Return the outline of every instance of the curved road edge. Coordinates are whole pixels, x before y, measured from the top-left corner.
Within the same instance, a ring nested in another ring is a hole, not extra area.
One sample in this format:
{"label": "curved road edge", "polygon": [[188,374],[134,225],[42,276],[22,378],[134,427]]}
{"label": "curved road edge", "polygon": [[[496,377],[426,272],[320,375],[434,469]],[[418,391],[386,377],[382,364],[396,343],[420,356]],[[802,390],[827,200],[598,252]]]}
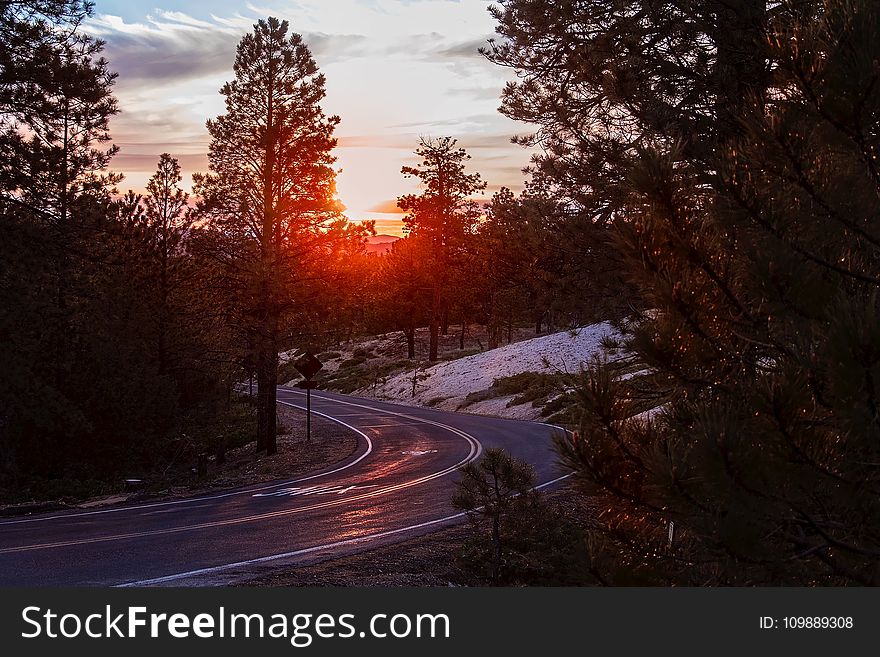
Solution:
{"label": "curved road edge", "polygon": [[[407,526],[300,549],[169,575],[119,584],[117,588],[171,585],[176,586],[203,586],[228,585],[246,581],[266,574],[265,567],[280,568],[301,564],[303,557],[315,556],[314,561],[321,561],[322,553],[328,553],[338,549],[375,543],[363,548],[369,549],[396,541],[391,539],[403,540],[409,536],[423,535],[464,520],[467,516],[466,512],[461,512]],[[448,425],[404,413],[384,411],[405,418],[433,424],[461,435],[462,431]],[[571,472],[534,486],[534,490],[543,490],[571,477]],[[335,402],[362,408],[375,408],[365,404],[334,399]],[[474,461],[482,452],[482,446],[476,437],[466,434],[480,446],[479,451],[466,461]],[[348,424],[327,414],[318,413],[324,417],[351,428]],[[565,428],[541,422],[536,423],[565,432]],[[279,400],[278,403],[305,409],[301,406]],[[326,555],[328,559],[340,555]]]}
{"label": "curved road edge", "polygon": [[[339,424],[354,432],[359,438],[355,452],[341,461],[292,479],[279,480],[254,484],[246,484],[223,489],[216,493],[206,494],[149,502],[130,504],[125,503],[91,511],[66,511],[59,513],[4,520],[0,520],[0,527],[10,525],[34,523],[62,519],[100,515],[152,508],[187,504],[222,499],[239,495],[246,495],[287,486],[338,473],[355,466],[372,453],[374,446],[372,441],[364,432],[337,418],[312,410],[312,413]],[[305,407],[285,402],[278,402],[304,411]]]}

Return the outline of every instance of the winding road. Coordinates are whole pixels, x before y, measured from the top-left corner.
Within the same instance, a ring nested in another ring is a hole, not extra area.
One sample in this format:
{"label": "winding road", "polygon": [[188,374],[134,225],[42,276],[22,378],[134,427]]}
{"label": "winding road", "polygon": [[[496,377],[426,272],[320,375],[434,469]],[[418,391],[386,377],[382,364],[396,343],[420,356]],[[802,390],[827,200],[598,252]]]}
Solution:
{"label": "winding road", "polygon": [[[360,444],[349,460],[308,476],[183,499],[0,520],[0,586],[159,586],[223,585],[246,580],[280,566],[303,564],[418,535],[462,519],[450,506],[458,468],[490,447],[499,447],[533,464],[540,487],[550,486],[564,477],[556,464],[550,438],[558,429],[540,424],[415,408],[321,391],[312,393],[312,411],[356,431]],[[304,391],[279,387],[278,403],[304,409]]]}

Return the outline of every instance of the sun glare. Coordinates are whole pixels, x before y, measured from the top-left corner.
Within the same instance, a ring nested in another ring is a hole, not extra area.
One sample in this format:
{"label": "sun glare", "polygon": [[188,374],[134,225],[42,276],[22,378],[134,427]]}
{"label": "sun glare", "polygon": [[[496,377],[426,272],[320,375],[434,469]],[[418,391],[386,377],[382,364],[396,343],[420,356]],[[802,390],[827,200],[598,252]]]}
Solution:
{"label": "sun glare", "polygon": [[345,214],[352,221],[374,220],[376,224],[376,233],[402,236],[402,214],[396,207],[396,199],[398,195],[409,192],[409,185],[400,174],[401,162],[405,161],[408,154],[400,149],[369,147],[343,147],[336,148],[337,164],[341,171],[337,177],[337,191],[339,198],[346,207]]}

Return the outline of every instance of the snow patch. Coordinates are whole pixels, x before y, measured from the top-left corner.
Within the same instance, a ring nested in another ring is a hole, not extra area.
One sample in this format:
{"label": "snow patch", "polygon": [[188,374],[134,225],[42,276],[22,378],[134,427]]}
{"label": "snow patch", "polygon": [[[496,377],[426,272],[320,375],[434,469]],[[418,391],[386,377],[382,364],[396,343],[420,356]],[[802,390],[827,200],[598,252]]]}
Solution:
{"label": "snow patch", "polygon": [[[495,379],[526,372],[547,373],[577,373],[597,355],[607,355],[602,343],[605,338],[620,339],[620,335],[608,321],[593,325],[525,340],[473,355],[451,361],[438,363],[419,372],[415,396],[413,396],[413,372],[404,372],[393,376],[377,387],[359,391],[355,394],[417,406],[431,406],[438,409],[455,411],[460,408],[469,394],[484,391],[491,387]],[[479,401],[461,410],[466,412],[520,419],[538,419],[541,411],[530,403],[507,407],[513,396]]]}

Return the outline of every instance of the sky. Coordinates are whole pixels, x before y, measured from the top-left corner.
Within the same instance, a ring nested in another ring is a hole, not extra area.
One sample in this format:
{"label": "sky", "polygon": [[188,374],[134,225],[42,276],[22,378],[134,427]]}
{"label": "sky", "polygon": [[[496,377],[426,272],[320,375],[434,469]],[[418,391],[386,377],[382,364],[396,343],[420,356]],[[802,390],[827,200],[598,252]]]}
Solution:
{"label": "sky", "polygon": [[322,104],[325,113],[342,117],[337,129],[338,193],[351,220],[375,219],[378,233],[399,234],[401,224],[396,197],[417,190],[416,182],[400,175],[400,167],[417,161],[413,153],[420,136],[454,136],[473,158],[468,165],[488,182],[485,199],[502,186],[520,191],[530,153],[509,141],[513,135],[529,133],[529,127],[506,118],[497,111],[501,91],[513,73],[486,61],[476,50],[494,35],[494,23],[487,10],[490,3],[477,0],[265,0],[255,3],[227,0],[98,0],[87,30],[106,41],[105,55],[119,75],[115,88],[121,112],[111,123],[113,142],[121,148],[111,167],[127,176],[119,188],[142,192],[163,151],[179,159],[188,192],[193,171],[206,171],[209,138],[204,121],[224,112],[220,86],[231,78],[236,45],[258,19],[273,16],[290,21],[291,30],[302,34],[326,80],[327,95]]}

